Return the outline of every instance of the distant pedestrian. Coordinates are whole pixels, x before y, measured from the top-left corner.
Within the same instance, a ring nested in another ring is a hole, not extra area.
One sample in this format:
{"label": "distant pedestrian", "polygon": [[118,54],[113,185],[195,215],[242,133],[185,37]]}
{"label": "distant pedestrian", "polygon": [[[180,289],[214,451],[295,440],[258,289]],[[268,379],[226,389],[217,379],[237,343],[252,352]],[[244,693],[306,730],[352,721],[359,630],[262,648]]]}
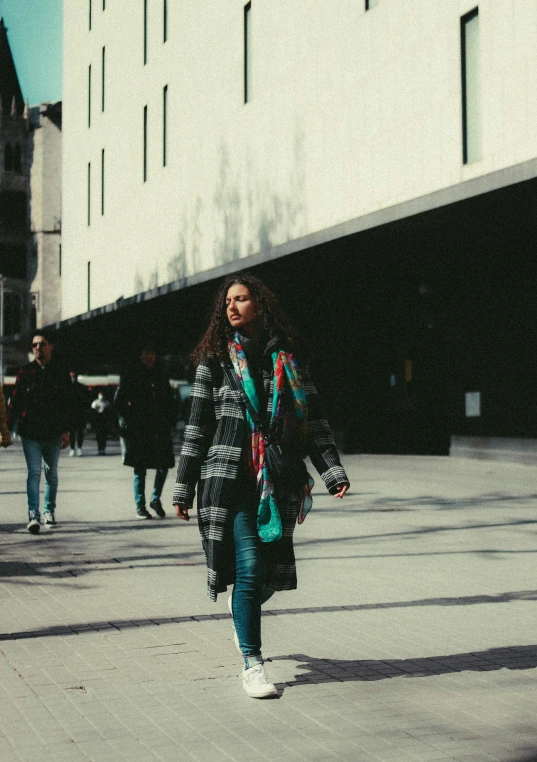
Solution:
{"label": "distant pedestrian", "polygon": [[149,506],[159,518],[164,518],[166,514],[162,506],[161,497],[168,471],[175,463],[171,433],[175,420],[175,407],[172,390],[169,381],[156,365],[157,356],[154,344],[147,342],[141,347],[140,358],[130,370],[122,374],[114,402],[119,421],[119,432],[124,441],[124,465],[134,468],[134,493],[137,519],[151,519],[152,515],[147,510],[145,487],[147,469],[156,469],[155,477]]}
{"label": "distant pedestrian", "polygon": [[[296,522],[301,523],[310,507],[313,482],[302,459],[308,454],[331,494],[341,499],[350,487],[327,422],[323,416],[316,390],[301,357],[301,342],[277,302],[275,295],[257,278],[246,274],[227,278],[217,294],[209,326],[192,356],[198,367],[191,393],[191,408],[179,462],[173,500],[178,517],[187,521],[197,487],[198,522],[208,567],[208,594],[213,601],[233,583],[233,595],[227,600],[234,621],[235,643],[244,658],[243,687],[248,695],[257,699],[277,695],[277,688],[266,678],[261,651],[261,606],[276,591],[297,588],[296,571],[292,537]],[[283,452],[284,470],[278,469],[274,458]],[[338,364],[334,357],[334,374]]]}
{"label": "distant pedestrian", "polygon": [[10,432],[7,423],[7,413],[5,400],[2,387],[0,385],[0,447],[7,448],[12,444]]}
{"label": "distant pedestrian", "polygon": [[99,392],[97,398],[92,402],[91,406],[93,413],[93,423],[96,436],[98,451],[98,455],[105,455],[106,445],[111,423],[111,418],[113,411],[113,406],[105,397],[103,392]]}
{"label": "distant pedestrian", "polygon": [[86,386],[79,382],[77,373],[73,370],[70,370],[70,378],[72,383],[73,411],[73,421],[72,428],[70,432],[70,440],[71,448],[69,454],[70,457],[80,457],[84,454],[82,448],[84,442],[86,425],[90,414],[90,409],[91,403],[89,391]]}
{"label": "distant pedestrian", "polygon": [[27,489],[29,522],[27,528],[30,533],[39,534],[41,519],[39,507],[39,493],[42,462],[44,462],[45,483],[44,502],[44,520],[46,525],[56,525],[55,513],[58,484],[58,463],[61,449],[68,447],[72,410],[72,387],[67,370],[53,356],[53,345],[43,332],[36,332],[33,337],[32,348],[35,360],[24,366],[17,375],[14,389],[8,408],[8,425],[11,431],[17,422],[28,470]]}

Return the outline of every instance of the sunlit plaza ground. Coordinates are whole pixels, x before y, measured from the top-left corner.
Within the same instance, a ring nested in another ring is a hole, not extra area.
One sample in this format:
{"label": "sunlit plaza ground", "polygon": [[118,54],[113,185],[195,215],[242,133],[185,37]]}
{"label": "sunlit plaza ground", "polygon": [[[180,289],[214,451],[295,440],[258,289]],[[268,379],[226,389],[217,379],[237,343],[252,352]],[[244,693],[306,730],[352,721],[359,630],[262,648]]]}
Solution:
{"label": "sunlit plaza ground", "polygon": [[106,457],[97,457],[95,443],[88,441],[83,458],[61,457],[58,526],[35,537],[26,532],[25,466],[20,443],[0,454],[1,551],[0,568],[0,760],[21,760],[237,760],[484,760],[519,762],[537,759],[537,587],[535,576],[537,490],[532,466],[451,458],[343,456],[352,484],[350,495],[340,503],[325,493],[317,476],[313,512],[295,534],[300,589],[276,595],[268,604],[262,632],[268,672],[281,691],[279,700],[256,701],[244,695],[225,594],[213,605],[205,595],[205,566],[195,519],[187,525],[173,517],[170,502],[174,479],[171,473],[164,491],[165,520],[135,521],[131,470],[122,466],[117,442]]}

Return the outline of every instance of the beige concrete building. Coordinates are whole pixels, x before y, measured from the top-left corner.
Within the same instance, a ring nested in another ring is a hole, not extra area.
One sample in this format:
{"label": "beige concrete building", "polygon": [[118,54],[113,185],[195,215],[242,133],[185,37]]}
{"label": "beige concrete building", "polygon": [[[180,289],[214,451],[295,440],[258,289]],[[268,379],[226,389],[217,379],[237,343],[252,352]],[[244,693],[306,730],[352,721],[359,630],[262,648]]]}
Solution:
{"label": "beige concrete building", "polygon": [[61,267],[61,103],[46,103],[30,108],[24,101],[11,52],[6,27],[0,17],[0,275],[4,276],[3,330],[4,338],[0,361],[5,371],[11,376],[28,357],[29,333],[37,326],[46,325],[61,319],[60,287]]}
{"label": "beige concrete building", "polygon": [[3,278],[3,301],[0,319],[4,340],[0,348],[0,377],[24,359],[25,355],[15,341],[6,342],[5,337],[23,334],[30,326],[30,312],[27,285],[29,246],[28,198],[29,192],[29,137],[30,131],[28,110],[25,106],[9,44],[6,27],[0,16],[0,274]]}
{"label": "beige concrete building", "polygon": [[29,286],[33,324],[39,326],[49,325],[61,319],[61,274],[62,266],[61,235],[61,168],[62,102],[44,103],[30,109],[30,116],[32,127],[32,159],[30,169],[30,187],[31,191],[30,216],[32,243]]}
{"label": "beige concrete building", "polygon": [[[72,341],[91,326],[113,336],[116,348],[127,330],[150,324],[187,350],[198,336],[211,282],[228,272],[252,266],[278,288],[324,357],[334,344],[352,346],[353,356],[334,400],[348,399],[360,387],[355,418],[369,417],[364,440],[385,433],[372,447],[434,451],[437,446],[422,443],[436,431],[503,435],[537,436],[537,409],[528,414],[537,373],[530,349],[536,331],[531,319],[537,231],[533,206],[537,169],[537,0],[337,0],[208,0],[145,0],[112,2],[64,0],[64,86],[62,323],[58,325]],[[501,384],[497,368],[509,363],[510,384]],[[166,322],[176,322],[174,337]]]}
{"label": "beige concrete building", "polygon": [[[93,0],[90,29],[88,1],[66,0],[64,22],[64,238],[63,317],[68,317],[244,257],[286,245],[286,252],[309,246],[309,236],[325,239],[339,235],[338,226],[361,227],[370,215],[381,212],[386,220],[411,211],[385,212],[411,201],[415,210],[439,203],[506,182],[493,174],[508,168],[510,177],[534,172],[523,165],[537,156],[537,100],[528,96],[537,87],[537,4],[531,0],[459,0],[447,3],[443,0],[383,0],[367,4],[360,0],[251,0],[221,0],[209,2],[146,0],[106,4]],[[463,98],[461,78],[461,27],[466,30],[466,134],[463,141]]]}

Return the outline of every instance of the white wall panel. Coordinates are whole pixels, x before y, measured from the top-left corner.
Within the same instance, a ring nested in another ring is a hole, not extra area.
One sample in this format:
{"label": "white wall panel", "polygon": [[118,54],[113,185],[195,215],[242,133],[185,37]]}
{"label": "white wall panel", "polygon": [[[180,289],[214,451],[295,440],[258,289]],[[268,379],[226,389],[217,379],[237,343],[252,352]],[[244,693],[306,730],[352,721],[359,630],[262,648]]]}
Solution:
{"label": "white wall panel", "polygon": [[[241,0],[176,0],[168,3],[168,42],[162,43],[162,1],[148,0],[148,63],[143,65],[143,0],[113,0],[104,11],[95,2],[92,30],[88,33],[86,3],[81,0],[64,0],[63,245],[63,318],[86,311],[86,261],[92,261],[92,306],[103,305],[185,275],[197,272],[526,160],[537,156],[537,123],[534,93],[537,67],[537,2],[533,0],[484,0],[479,4],[482,112],[482,159],[468,167],[462,165],[460,17],[477,4],[439,0],[382,0],[369,12],[355,0],[252,0],[253,86],[251,103],[244,104],[243,32],[244,4]],[[148,179],[142,182],[142,118],[144,105],[149,106]],[[168,162],[162,167],[162,87],[168,84]],[[86,165],[93,164],[92,226],[86,225]],[[94,73],[92,127],[87,129],[87,67],[91,62]],[[106,150],[106,213],[100,216],[100,153]],[[100,112],[101,46],[106,45],[106,111]]]}

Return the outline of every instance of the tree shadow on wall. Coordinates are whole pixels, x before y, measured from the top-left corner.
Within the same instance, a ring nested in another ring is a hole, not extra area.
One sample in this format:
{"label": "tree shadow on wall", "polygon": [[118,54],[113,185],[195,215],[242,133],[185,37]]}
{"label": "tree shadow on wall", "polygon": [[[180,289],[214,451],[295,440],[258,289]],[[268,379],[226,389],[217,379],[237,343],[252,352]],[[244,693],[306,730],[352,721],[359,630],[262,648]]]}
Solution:
{"label": "tree shadow on wall", "polygon": [[189,273],[196,273],[202,269],[200,254],[202,237],[201,216],[204,204],[198,195],[193,208],[189,216],[188,211],[184,211],[179,224],[178,234],[177,253],[168,261],[167,268],[168,280],[171,282],[184,279]]}
{"label": "tree shadow on wall", "polygon": [[[287,185],[289,191],[285,194],[274,193],[275,181],[271,175],[259,180],[260,173],[250,154],[244,162],[246,176],[241,179],[241,166],[233,164],[229,147],[222,141],[218,150],[218,172],[211,213],[215,223],[215,237],[212,245],[213,266],[225,265],[305,235],[307,231],[305,130],[299,125],[295,131],[291,148],[292,162]],[[176,253],[167,263],[167,273],[169,281],[177,281],[207,268],[208,264],[206,257],[202,262],[202,248],[208,254],[209,242],[203,243],[203,202],[198,195],[191,212],[185,210],[180,218]],[[142,290],[139,275],[136,290]]]}
{"label": "tree shadow on wall", "polygon": [[273,247],[301,237],[307,233],[306,176],[305,135],[303,127],[297,126],[293,140],[293,161],[288,183],[289,191],[287,195],[283,196],[274,193],[271,178],[266,178],[252,187],[251,180],[257,176],[250,156],[247,162],[247,183],[246,200],[251,241],[248,246],[248,255],[256,254],[256,245],[258,251],[265,251]]}
{"label": "tree shadow on wall", "polygon": [[215,263],[225,263],[241,258],[241,242],[244,218],[242,208],[240,186],[236,171],[231,166],[229,150],[225,144],[221,143],[219,150],[219,174],[214,196],[214,204],[216,215],[217,235],[214,245]]}

